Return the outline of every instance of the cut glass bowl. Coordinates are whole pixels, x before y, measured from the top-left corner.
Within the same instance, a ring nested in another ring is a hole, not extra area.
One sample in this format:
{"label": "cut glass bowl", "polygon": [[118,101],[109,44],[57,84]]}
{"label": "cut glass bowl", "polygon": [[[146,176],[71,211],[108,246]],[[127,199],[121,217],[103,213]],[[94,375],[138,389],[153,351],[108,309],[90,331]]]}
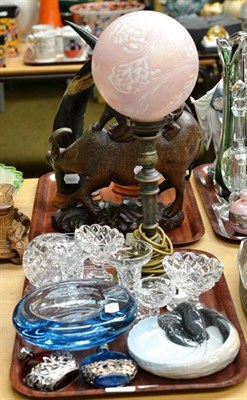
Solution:
{"label": "cut glass bowl", "polygon": [[74,234],[54,233],[45,233],[34,238],[28,245],[23,256],[23,268],[25,275],[33,286],[38,287],[49,284],[74,279],[81,279],[83,276],[83,267],[85,255],[82,249],[74,239]]}
{"label": "cut glass bowl", "polygon": [[116,228],[112,228],[107,225],[91,224],[93,225],[82,225],[75,230],[75,239],[80,245],[88,255],[92,262],[96,264],[100,263],[100,264],[108,262],[109,256],[112,252],[116,251],[124,245],[125,239],[123,234],[119,232]]}
{"label": "cut glass bowl", "polygon": [[134,297],[125,289],[107,282],[96,280],[71,280],[41,287],[24,296],[16,306],[13,315],[13,323],[20,336],[28,342],[36,346],[53,350],[80,350],[89,349],[109,342],[117,338],[129,329],[136,318],[137,312],[137,306]]}
{"label": "cut glass bowl", "polygon": [[189,252],[174,252],[174,254],[170,256],[165,256],[163,260],[163,267],[177,288],[188,295],[189,300],[194,301],[198,301],[198,296],[202,293],[207,291],[212,288],[215,284],[220,279],[223,272],[223,264],[219,262],[219,260],[213,257],[209,257],[204,254]]}
{"label": "cut glass bowl", "polygon": [[119,232],[116,228],[112,228],[107,225],[94,224],[92,225],[82,225],[75,230],[75,239],[83,249],[89,258],[95,266],[86,276],[87,277],[105,280],[113,280],[112,275],[107,272],[104,267],[109,261],[109,256],[111,253],[116,251],[124,245],[125,239],[123,234]]}

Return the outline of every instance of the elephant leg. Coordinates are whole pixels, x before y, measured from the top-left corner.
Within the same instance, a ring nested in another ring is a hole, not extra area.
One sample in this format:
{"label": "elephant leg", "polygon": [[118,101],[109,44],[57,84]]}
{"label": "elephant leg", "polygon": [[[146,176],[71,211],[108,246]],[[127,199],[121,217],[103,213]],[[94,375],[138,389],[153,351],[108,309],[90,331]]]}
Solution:
{"label": "elephant leg", "polygon": [[164,212],[165,216],[170,218],[171,217],[175,216],[177,214],[182,210],[184,197],[184,190],[186,189],[181,190],[179,189],[175,189],[176,196],[174,201],[166,207]]}
{"label": "elephant leg", "polygon": [[175,191],[175,198],[173,202],[166,207],[164,212],[165,216],[170,218],[174,216],[182,210],[184,198],[184,194],[188,181],[186,171],[179,176],[168,176],[167,182],[170,184],[167,184],[168,188],[174,187]]}
{"label": "elephant leg", "polygon": [[160,194],[165,191],[171,188],[173,188],[173,185],[166,179],[157,187],[159,188],[159,192]]}
{"label": "elephant leg", "polygon": [[[86,179],[82,185],[76,192],[72,194],[66,203],[62,206],[62,210],[64,210],[75,207],[79,201],[80,202],[88,209],[88,210],[91,215],[96,215],[97,213],[92,200],[92,192],[96,190],[98,188],[96,187],[101,187],[98,181],[96,185],[96,180],[94,179]],[[105,180],[103,184],[102,182],[102,186],[104,186]]]}

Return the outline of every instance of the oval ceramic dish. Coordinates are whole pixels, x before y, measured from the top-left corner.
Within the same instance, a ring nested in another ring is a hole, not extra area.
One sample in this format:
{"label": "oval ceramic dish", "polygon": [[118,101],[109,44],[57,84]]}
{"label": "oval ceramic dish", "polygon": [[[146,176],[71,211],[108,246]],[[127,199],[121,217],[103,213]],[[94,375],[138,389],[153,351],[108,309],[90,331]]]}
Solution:
{"label": "oval ceramic dish", "polygon": [[201,345],[197,344],[193,347],[182,346],[174,343],[169,340],[164,330],[159,327],[156,316],[154,317],[149,317],[137,323],[131,330],[128,337],[128,350],[139,366],[155,375],[170,378],[179,379],[196,378],[209,375],[221,370],[231,363],[235,358],[239,350],[240,344],[240,340],[236,329],[230,322],[226,322],[226,329],[230,332],[225,342],[219,329],[215,326],[211,326],[207,327],[209,338],[204,342]]}
{"label": "oval ceramic dish", "polygon": [[18,333],[28,342],[36,346],[53,350],[79,350],[88,349],[111,341],[115,339],[125,332],[131,325],[136,318],[137,308],[135,299],[128,291],[120,287],[107,282],[103,282],[98,280],[76,280],[72,281],[61,282],[42,287],[31,292],[21,299],[14,310],[13,317],[13,323]]}

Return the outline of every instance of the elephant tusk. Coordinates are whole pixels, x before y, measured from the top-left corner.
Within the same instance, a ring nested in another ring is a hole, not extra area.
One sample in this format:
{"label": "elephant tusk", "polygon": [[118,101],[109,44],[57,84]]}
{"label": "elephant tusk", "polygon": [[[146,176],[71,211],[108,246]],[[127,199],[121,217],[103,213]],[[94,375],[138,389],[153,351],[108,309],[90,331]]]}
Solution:
{"label": "elephant tusk", "polygon": [[89,31],[82,26],[80,26],[70,21],[66,21],[79,35],[80,37],[86,41],[86,42],[91,48],[93,50],[95,46],[98,39],[98,38]]}

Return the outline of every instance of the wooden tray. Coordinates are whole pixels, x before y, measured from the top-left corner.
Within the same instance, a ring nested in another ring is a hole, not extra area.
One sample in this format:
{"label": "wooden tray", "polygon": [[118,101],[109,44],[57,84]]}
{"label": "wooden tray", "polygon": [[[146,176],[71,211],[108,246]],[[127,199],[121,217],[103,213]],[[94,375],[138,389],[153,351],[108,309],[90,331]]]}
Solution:
{"label": "wooden tray", "polygon": [[[31,240],[36,236],[43,233],[55,231],[54,230],[51,225],[51,216],[56,212],[56,208],[53,206],[53,202],[56,192],[56,185],[54,173],[49,173],[42,176],[39,180],[36,193],[31,225],[29,233],[29,239]],[[202,237],[205,231],[203,223],[190,182],[189,182],[185,195],[183,211],[185,216],[184,220],[180,226],[167,233],[171,240],[174,246],[179,245],[183,245],[197,241]],[[112,191],[112,184],[108,188],[100,189],[100,194],[103,200],[105,200],[119,203],[123,201],[123,197],[121,195],[117,194]],[[169,204],[174,198],[174,190],[170,190],[163,193],[159,196],[159,200]]]}
{"label": "wooden tray", "polygon": [[211,164],[204,164],[197,167],[193,171],[197,186],[199,192],[204,206],[211,224],[216,234],[226,239],[234,241],[239,241],[247,237],[246,236],[242,236],[236,233],[230,224],[228,220],[224,220],[221,218],[217,209],[215,206],[219,202],[212,178],[211,174],[209,174],[209,171],[212,166]]}
{"label": "wooden tray", "polygon": [[[103,397],[110,394],[121,394],[121,396],[127,393],[136,394],[144,394],[153,393],[187,391],[217,389],[234,385],[244,380],[247,375],[247,367],[246,363],[247,357],[247,348],[242,330],[240,326],[227,284],[223,275],[219,282],[209,291],[200,296],[200,300],[207,306],[217,310],[228,317],[238,331],[241,343],[239,352],[235,360],[227,367],[221,371],[208,376],[191,380],[187,379],[171,379],[159,377],[145,371],[140,368],[135,378],[129,386],[108,389],[99,389],[87,384],[81,379],[69,387],[57,392],[43,392],[30,389],[22,383],[22,363],[18,358],[19,350],[27,344],[17,334],[15,341],[10,372],[10,380],[14,389],[23,394],[29,397],[36,398],[57,398],[70,397],[91,398]],[[120,338],[109,344],[109,350],[127,352],[126,341],[127,333]],[[83,351],[73,352],[79,364],[88,353],[93,353],[94,349],[87,351]],[[34,353],[43,350],[27,345]],[[205,253],[205,252],[195,250],[196,253]],[[206,255],[212,256],[212,254],[206,253]],[[24,288],[25,291],[26,281]]]}
{"label": "wooden tray", "polygon": [[28,48],[26,52],[24,55],[23,62],[27,65],[34,65],[32,66],[39,65],[52,65],[71,64],[81,64],[86,62],[88,58],[88,56],[87,52],[85,52],[79,57],[74,58],[62,57],[57,57],[57,60],[53,62],[41,61],[36,61],[32,53]]}

